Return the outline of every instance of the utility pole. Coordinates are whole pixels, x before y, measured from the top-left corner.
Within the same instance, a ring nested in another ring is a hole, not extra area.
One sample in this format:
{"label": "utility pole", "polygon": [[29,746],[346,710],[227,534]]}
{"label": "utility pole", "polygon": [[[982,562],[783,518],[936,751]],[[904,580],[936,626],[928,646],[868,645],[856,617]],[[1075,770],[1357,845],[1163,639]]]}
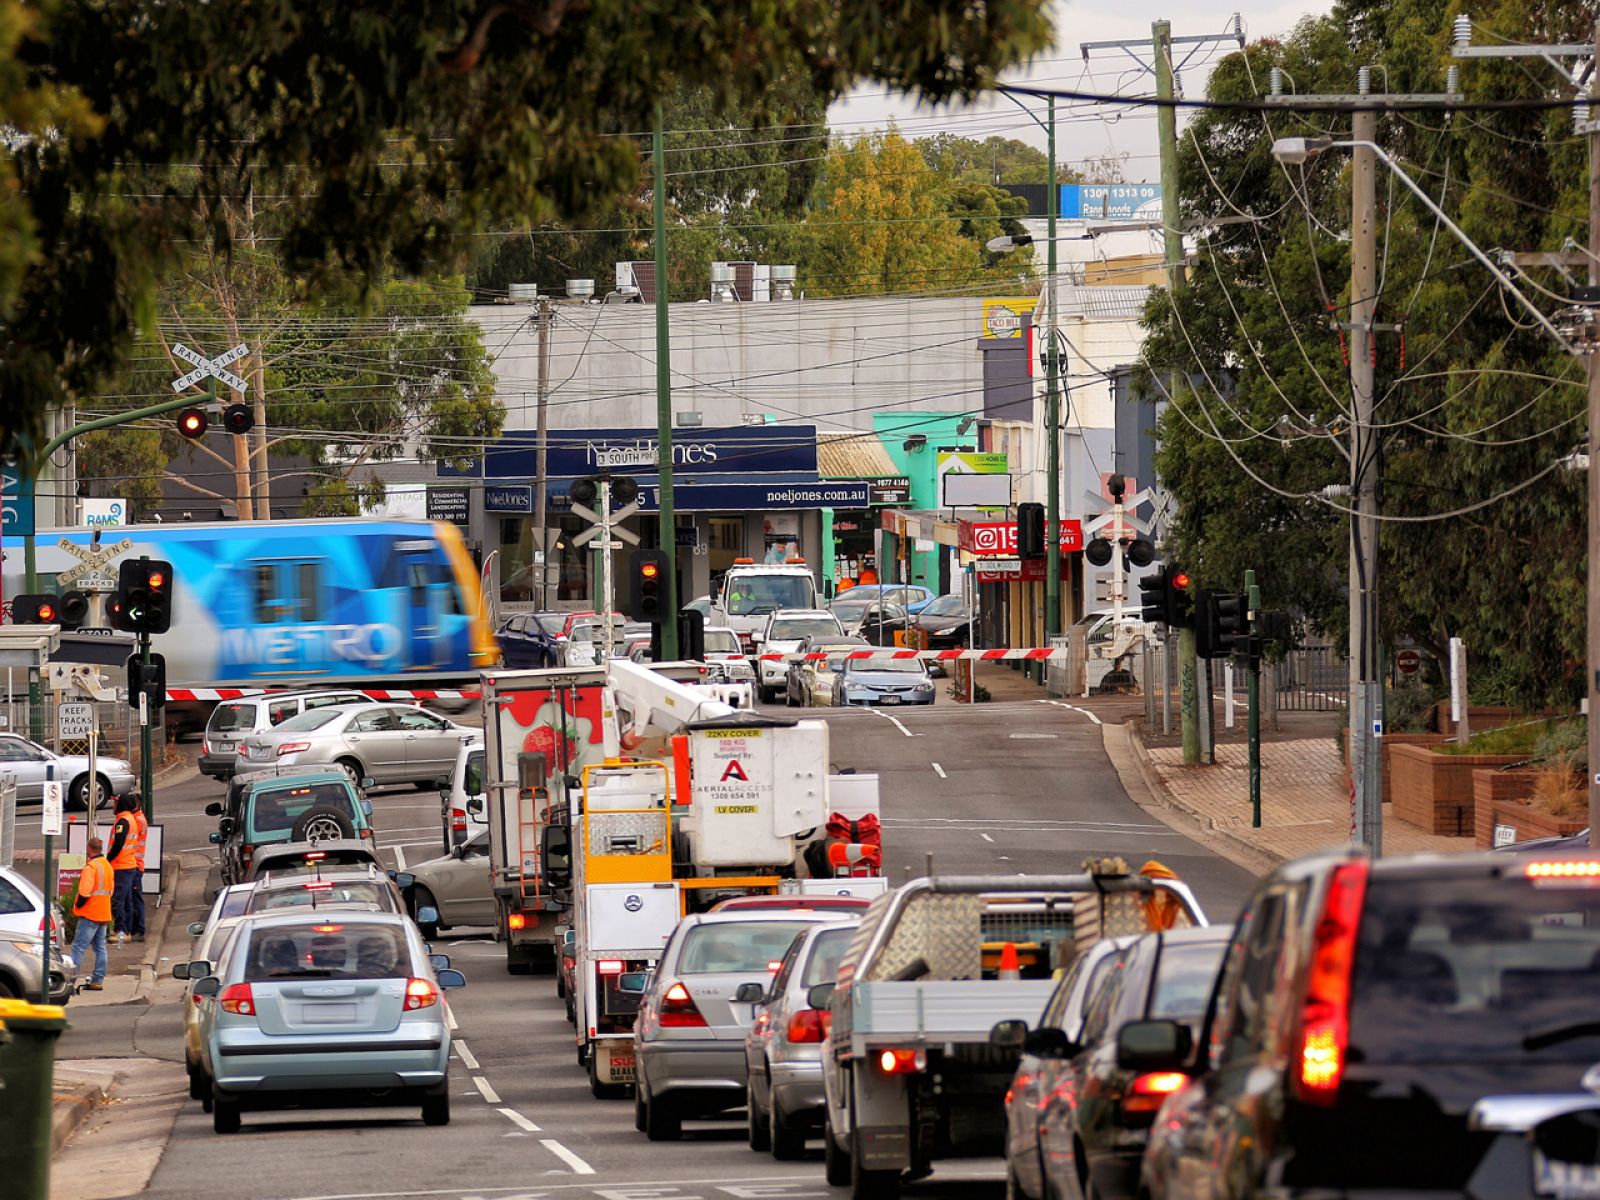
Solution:
{"label": "utility pole", "polygon": [[[1059,207],[1059,185],[1056,175],[1056,146],[1055,97],[1050,97],[1048,105],[1047,146],[1047,211],[1048,233],[1047,266],[1048,288],[1046,427],[1047,439],[1046,535],[1045,646],[1052,646],[1061,629],[1060,483],[1061,477],[1060,367],[1057,334],[1059,327],[1057,226]],[[1041,663],[1041,683],[1046,674]]]}
{"label": "utility pole", "polygon": [[673,479],[671,386],[665,205],[665,168],[663,146],[663,109],[659,99],[655,105],[652,145],[654,173],[654,197],[653,228],[655,280],[659,498],[658,503],[659,544],[664,559],[666,619],[662,627],[663,652],[667,661],[675,661],[679,651],[677,615],[679,608]]}
{"label": "utility pole", "polygon": [[[1588,783],[1591,847],[1600,847],[1600,765],[1600,545],[1600,448],[1600,353],[1591,343],[1587,359],[1588,438],[1587,573],[1587,741]],[[1595,26],[1595,69],[1590,72],[1590,96],[1596,100],[1588,109],[1588,135],[1590,186],[1588,280],[1591,289],[1600,288],[1600,261],[1593,256],[1600,251],[1600,124],[1595,120],[1600,111],[1600,19]]]}
{"label": "utility pole", "polygon": [[1262,825],[1261,802],[1261,740],[1260,717],[1261,641],[1260,593],[1254,570],[1246,570],[1245,575],[1248,662],[1247,695],[1248,786],[1252,812],[1252,826],[1259,829]]}
{"label": "utility pole", "polygon": [[537,301],[537,334],[538,342],[536,440],[536,477],[534,499],[534,534],[537,557],[535,576],[537,583],[537,603],[541,609],[549,609],[548,575],[549,541],[546,530],[547,512],[548,419],[549,341],[552,313],[549,298],[540,297]]}

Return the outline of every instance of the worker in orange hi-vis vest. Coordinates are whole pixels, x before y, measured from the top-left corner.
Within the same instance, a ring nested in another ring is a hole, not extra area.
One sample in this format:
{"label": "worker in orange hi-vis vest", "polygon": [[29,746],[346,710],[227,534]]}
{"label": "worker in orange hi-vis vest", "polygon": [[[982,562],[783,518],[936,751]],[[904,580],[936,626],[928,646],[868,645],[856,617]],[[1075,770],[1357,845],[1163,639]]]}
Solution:
{"label": "worker in orange hi-vis vest", "polygon": [[95,966],[89,982],[83,986],[88,990],[101,991],[107,967],[107,936],[112,920],[111,902],[114,886],[114,870],[103,854],[103,843],[96,836],[87,841],[87,860],[79,879],[77,897],[72,908],[77,919],[71,954],[81,976],[87,951],[94,949],[96,957]]}
{"label": "worker in orange hi-vis vest", "polygon": [[145,917],[142,893],[142,879],[148,832],[148,823],[143,813],[141,800],[135,793],[118,798],[116,805],[116,818],[107,857],[115,873],[114,914],[119,944],[131,939],[142,943],[145,938]]}

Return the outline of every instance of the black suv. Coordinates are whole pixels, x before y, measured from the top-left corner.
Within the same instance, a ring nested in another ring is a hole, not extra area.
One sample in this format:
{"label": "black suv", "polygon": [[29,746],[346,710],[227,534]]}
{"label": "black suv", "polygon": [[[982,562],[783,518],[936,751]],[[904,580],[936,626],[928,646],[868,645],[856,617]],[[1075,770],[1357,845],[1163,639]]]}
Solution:
{"label": "black suv", "polygon": [[1141,1194],[1151,1197],[1338,1197],[1358,1193],[1464,1189],[1494,1136],[1468,1124],[1474,1103],[1488,1096],[1579,1094],[1600,1081],[1600,857],[1487,854],[1369,861],[1357,851],[1313,855],[1284,865],[1261,882],[1241,912],[1198,1042],[1199,1068],[1189,1065],[1190,1036],[1176,1021],[1142,1021],[1120,1029],[1119,1061],[1138,1070],[1199,1070],[1197,1080],[1169,1100],[1156,1123],[1143,1165]]}

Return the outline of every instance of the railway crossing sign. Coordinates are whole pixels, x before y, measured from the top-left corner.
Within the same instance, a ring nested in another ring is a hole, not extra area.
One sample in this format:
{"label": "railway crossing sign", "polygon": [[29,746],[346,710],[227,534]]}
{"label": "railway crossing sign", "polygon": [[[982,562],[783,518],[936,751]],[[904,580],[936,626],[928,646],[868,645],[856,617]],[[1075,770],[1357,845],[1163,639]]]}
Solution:
{"label": "railway crossing sign", "polygon": [[244,393],[249,386],[246,380],[226,369],[232,363],[249,353],[248,345],[242,342],[229,350],[210,359],[180,343],[173,346],[173,355],[189,363],[196,369],[172,381],[173,392],[179,393],[209,377],[215,377],[235,392]]}
{"label": "railway crossing sign", "polygon": [[114,591],[116,586],[115,574],[105,569],[119,556],[133,549],[133,540],[125,538],[116,543],[95,547],[78,545],[63,537],[57,544],[60,548],[79,560],[79,565],[57,574],[58,585],[64,588],[77,583],[85,591]]}

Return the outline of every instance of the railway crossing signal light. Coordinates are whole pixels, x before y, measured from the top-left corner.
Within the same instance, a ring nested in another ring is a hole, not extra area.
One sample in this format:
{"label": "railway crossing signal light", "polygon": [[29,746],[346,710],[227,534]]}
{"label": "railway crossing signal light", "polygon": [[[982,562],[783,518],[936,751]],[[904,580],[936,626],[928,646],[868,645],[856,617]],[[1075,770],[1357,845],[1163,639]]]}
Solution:
{"label": "railway crossing signal light", "polygon": [[126,631],[144,634],[166,633],[170,627],[172,612],[173,573],[171,562],[142,558],[137,560],[124,560],[119,565],[119,575],[113,610],[117,615],[118,627]]}
{"label": "railway crossing signal light", "polygon": [[1024,502],[1017,505],[1017,548],[1019,557],[1023,559],[1037,559],[1046,557],[1045,524],[1045,506],[1035,502]]}
{"label": "railway crossing signal light", "polygon": [[89,597],[83,591],[73,590],[65,593],[61,596],[59,606],[59,623],[63,630],[71,631],[79,629],[89,617]]}
{"label": "railway crossing signal light", "polygon": [[166,665],[164,656],[158,653],[152,653],[148,664],[143,663],[139,655],[130,655],[126,664],[128,684],[128,703],[131,708],[138,709],[140,692],[145,692],[151,710],[164,707],[166,694]]}
{"label": "railway crossing signal light", "polygon": [[631,558],[631,608],[636,620],[659,626],[667,617],[662,605],[665,564],[665,555],[658,549],[642,549],[634,552]]}
{"label": "railway crossing signal light", "polygon": [[203,409],[192,407],[180,410],[177,420],[177,428],[181,435],[191,440],[200,439],[206,434],[209,422],[207,415]]}
{"label": "railway crossing signal light", "polygon": [[250,406],[243,404],[232,404],[224,410],[222,420],[224,428],[229,434],[242,435],[252,430],[255,424],[254,413]]}
{"label": "railway crossing signal light", "polygon": [[25,624],[39,624],[50,625],[59,623],[60,615],[60,605],[56,596],[49,594],[19,594],[12,600],[12,623],[20,625]]}

